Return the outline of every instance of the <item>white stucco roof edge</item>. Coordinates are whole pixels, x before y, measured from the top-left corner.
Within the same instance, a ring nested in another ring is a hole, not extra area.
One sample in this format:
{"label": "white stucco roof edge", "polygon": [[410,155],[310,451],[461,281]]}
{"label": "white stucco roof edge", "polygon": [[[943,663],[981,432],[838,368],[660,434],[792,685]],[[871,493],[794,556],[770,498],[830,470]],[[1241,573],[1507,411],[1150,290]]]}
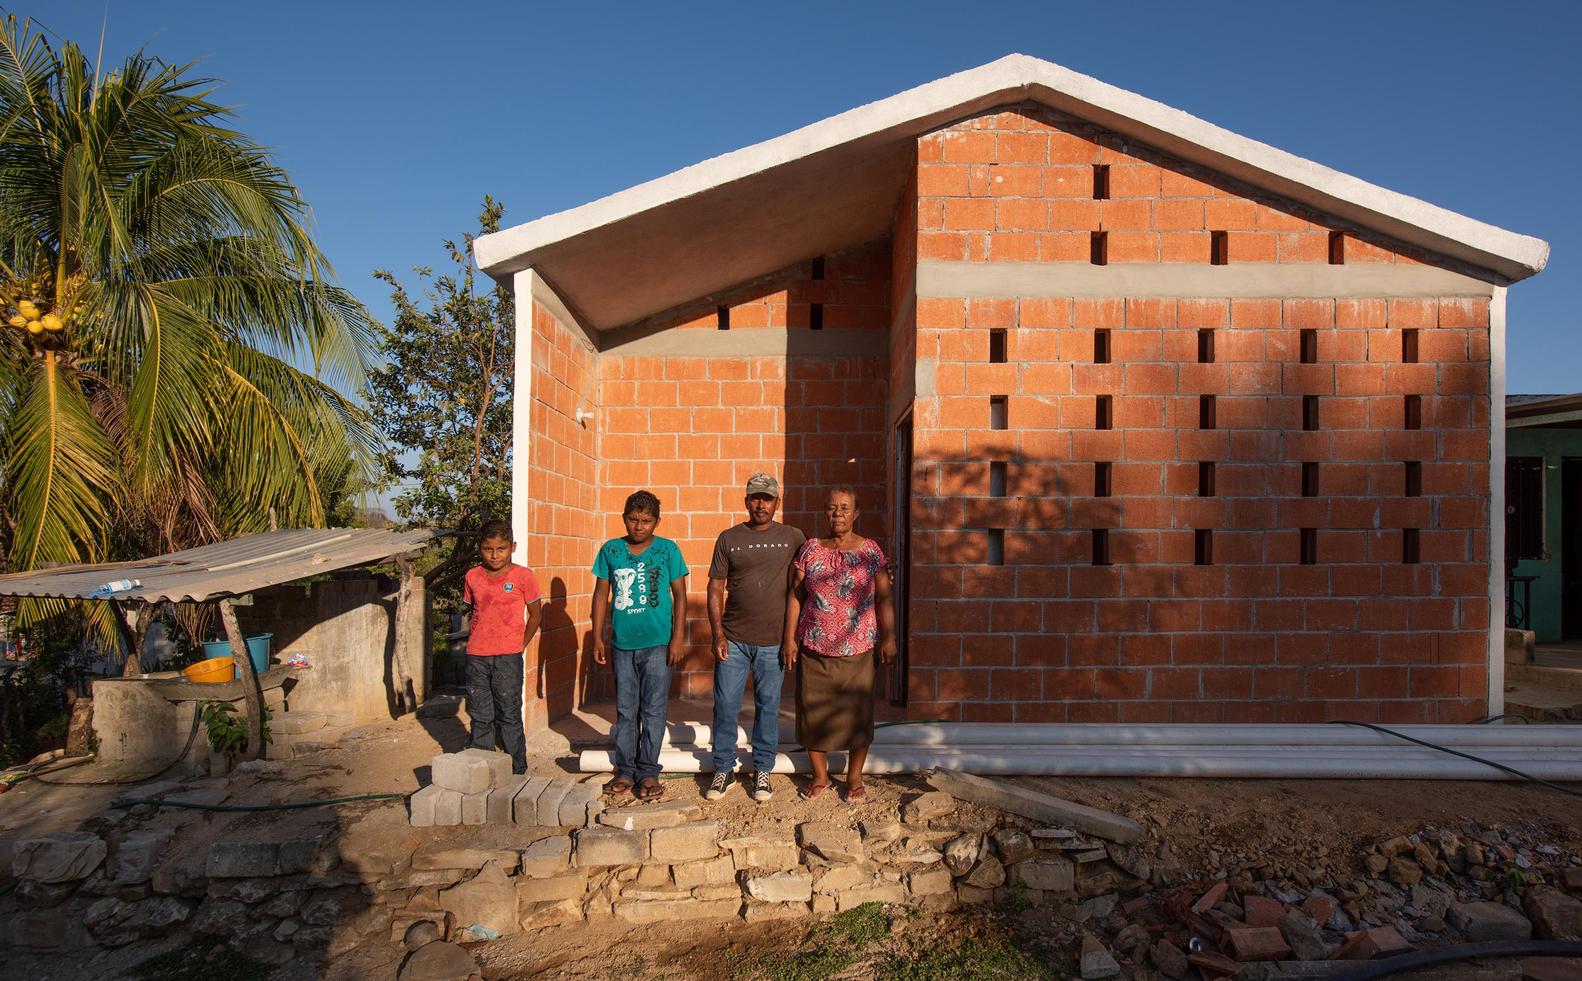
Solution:
{"label": "white stucco roof edge", "polygon": [[531,266],[535,252],[594,230],[848,143],[886,135],[916,137],[909,124],[926,122],[930,129],[955,108],[974,111],[1031,98],[1223,174],[1420,248],[1461,260],[1515,282],[1543,270],[1549,256],[1548,242],[1501,228],[1376,185],[1214,125],[1185,112],[1041,59],[1014,54],[827,118],[778,137],[712,158],[580,206],[478,238],[475,244],[477,263],[496,279]]}

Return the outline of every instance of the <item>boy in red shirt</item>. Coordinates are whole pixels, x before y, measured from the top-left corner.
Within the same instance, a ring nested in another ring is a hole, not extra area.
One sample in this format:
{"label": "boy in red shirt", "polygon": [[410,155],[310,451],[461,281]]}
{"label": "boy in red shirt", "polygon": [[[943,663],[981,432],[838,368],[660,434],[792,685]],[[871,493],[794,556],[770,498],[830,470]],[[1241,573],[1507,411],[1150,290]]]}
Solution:
{"label": "boy in red shirt", "polygon": [[525,740],[521,710],[524,687],[524,650],[539,628],[541,616],[541,590],[531,569],[510,562],[516,545],[508,522],[491,519],[480,528],[478,548],[483,565],[472,568],[464,577],[463,602],[472,607],[467,658],[467,708],[472,721],[470,747],[494,751],[496,736],[513,761],[513,772],[520,775],[526,771]]}

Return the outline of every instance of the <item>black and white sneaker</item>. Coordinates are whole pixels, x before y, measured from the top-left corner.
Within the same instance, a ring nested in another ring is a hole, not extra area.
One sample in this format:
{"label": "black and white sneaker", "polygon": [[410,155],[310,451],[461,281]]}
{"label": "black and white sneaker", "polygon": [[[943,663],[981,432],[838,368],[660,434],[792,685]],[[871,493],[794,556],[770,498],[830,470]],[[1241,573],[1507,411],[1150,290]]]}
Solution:
{"label": "black and white sneaker", "polygon": [[732,774],[728,772],[715,772],[705,793],[706,799],[713,801],[721,799],[726,795],[733,785]]}
{"label": "black and white sneaker", "polygon": [[761,803],[770,800],[773,794],[770,773],[760,771],[755,773],[753,781],[752,797],[756,801]]}

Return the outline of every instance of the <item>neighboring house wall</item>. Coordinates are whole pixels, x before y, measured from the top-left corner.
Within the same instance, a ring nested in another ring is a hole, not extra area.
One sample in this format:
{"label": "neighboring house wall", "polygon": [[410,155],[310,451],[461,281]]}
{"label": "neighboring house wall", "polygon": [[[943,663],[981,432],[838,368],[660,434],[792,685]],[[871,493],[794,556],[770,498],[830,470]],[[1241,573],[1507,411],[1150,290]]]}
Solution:
{"label": "neighboring house wall", "polygon": [[530,446],[517,445],[514,452],[529,459],[527,525],[513,530],[524,547],[526,564],[534,571],[544,594],[542,631],[528,650],[523,724],[531,731],[574,709],[588,680],[578,678],[582,657],[588,632],[593,581],[589,567],[601,532],[595,509],[599,498],[596,458],[594,351],[575,328],[535,299],[530,304],[532,357]]}
{"label": "neighboring house wall", "polygon": [[[1535,457],[1543,460],[1543,540],[1544,558],[1522,558],[1516,569],[1517,574],[1539,576],[1531,585],[1531,605],[1529,623],[1539,643],[1552,643],[1562,641],[1562,530],[1566,512],[1562,490],[1562,464],[1566,458],[1582,458],[1582,430],[1556,428],[1512,427],[1507,430],[1506,456],[1510,458]],[[1572,513],[1571,520],[1582,520],[1582,514]]]}
{"label": "neighboring house wall", "polygon": [[[1487,706],[1490,286],[1335,224],[1038,106],[974,117],[919,139],[916,420],[912,549],[910,715],[986,721],[1469,721]],[[1008,363],[987,364],[990,330],[1007,330]],[[1007,496],[987,496],[990,462],[1007,462]],[[1212,531],[1212,565],[1195,565],[1197,531]],[[1107,266],[1091,264],[1092,231],[1106,230]],[[990,428],[990,397],[1008,398],[1006,427]],[[1095,200],[1094,165],[1109,164],[1109,199]],[[1095,565],[1093,529],[1107,529],[1109,565]],[[1421,396],[1420,431],[1406,429],[1406,395]],[[1421,495],[1406,496],[1406,462],[1421,463]],[[1418,529],[1418,562],[1404,564],[1403,529]],[[1403,364],[1403,328],[1417,331],[1418,363]],[[1330,266],[1330,230],[1344,231],[1344,265]],[[1004,565],[986,564],[992,530],[1003,532]],[[1302,564],[1302,528],[1316,530],[1316,563]],[[1225,268],[1210,266],[1213,231],[1225,232]],[[1095,331],[1109,331],[1110,364],[1095,364]],[[1199,462],[1215,463],[1213,492],[1199,497]],[[1301,364],[1302,331],[1316,331],[1316,363]],[[1304,496],[1303,462],[1319,464],[1317,492]],[[1199,363],[1199,331],[1212,331],[1213,363]],[[1316,431],[1304,431],[1304,398],[1318,398]],[[1096,464],[1109,463],[1110,496],[1096,494]],[[1215,396],[1212,428],[1200,424],[1201,395]],[[1098,397],[1109,396],[1110,430],[1097,429]]]}
{"label": "neighboring house wall", "polygon": [[[824,495],[833,485],[852,484],[861,497],[860,531],[888,545],[885,477],[887,380],[886,335],[890,325],[890,253],[884,243],[825,257],[820,280],[809,262],[617,334],[598,356],[599,431],[598,475],[599,537],[622,536],[621,509],[629,493],[644,488],[659,496],[663,513],[658,534],[678,541],[689,568],[688,657],[674,672],[673,691],[684,698],[708,698],[713,688],[706,607],[707,574],[716,535],[744,518],[744,484],[758,470],[773,473],[783,485],[781,520],[815,536],[824,528]],[[608,671],[597,674],[596,691],[610,691]],[[728,311],[729,330],[719,330],[720,307]],[[823,327],[811,329],[816,304]],[[583,557],[585,566],[594,558],[591,544]]]}

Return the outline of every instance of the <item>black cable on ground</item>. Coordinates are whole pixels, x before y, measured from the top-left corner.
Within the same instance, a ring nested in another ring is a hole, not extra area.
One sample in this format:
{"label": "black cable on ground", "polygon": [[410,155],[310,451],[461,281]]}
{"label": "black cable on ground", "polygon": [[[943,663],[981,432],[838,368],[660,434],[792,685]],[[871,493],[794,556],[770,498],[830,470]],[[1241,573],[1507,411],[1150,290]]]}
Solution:
{"label": "black cable on ground", "polygon": [[183,748],[178,755],[167,764],[153,773],[136,777],[111,780],[74,782],[48,780],[41,777],[29,777],[40,783],[50,786],[68,787],[113,786],[141,783],[162,776],[185,758],[193,745],[198,730],[200,713],[195,709],[193,713],[193,721]]}
{"label": "black cable on ground", "polygon": [[110,807],[123,808],[141,805],[220,812],[254,812],[313,808],[369,800],[404,799],[409,795],[403,793],[381,793],[313,801],[245,805],[247,804],[228,805],[146,798],[119,798],[111,802]]}
{"label": "black cable on ground", "polygon": [[1481,720],[1479,724],[1490,724],[1508,719],[1518,720],[1524,724],[1531,724],[1531,720],[1525,716],[1518,713],[1502,713],[1502,714],[1491,716]]}
{"label": "black cable on ground", "polygon": [[1409,971],[1472,959],[1539,956],[1550,957],[1582,957],[1582,943],[1570,941],[1531,940],[1475,943],[1414,951],[1361,965],[1355,970],[1332,976],[1333,981],[1371,981]]}
{"label": "black cable on ground", "polygon": [[1362,727],[1399,738],[1425,747],[1492,767],[1520,778],[1572,796],[1582,797],[1582,793],[1500,763],[1426,741],[1379,725],[1351,720],[1332,720],[1331,724],[1341,724]]}

